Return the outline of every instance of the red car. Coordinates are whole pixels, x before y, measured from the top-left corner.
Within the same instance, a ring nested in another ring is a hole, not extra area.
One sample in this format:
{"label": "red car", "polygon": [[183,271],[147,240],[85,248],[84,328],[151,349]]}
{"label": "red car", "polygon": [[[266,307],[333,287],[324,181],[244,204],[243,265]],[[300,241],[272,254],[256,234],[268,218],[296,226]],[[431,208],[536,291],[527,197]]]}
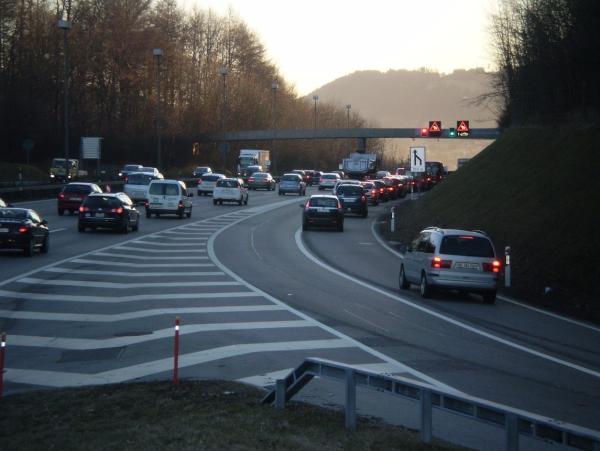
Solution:
{"label": "red car", "polygon": [[78,211],[81,204],[87,197],[90,193],[102,193],[101,187],[93,183],[74,182],[66,185],[58,195],[57,201],[58,213],[61,217],[66,209],[72,214],[76,211]]}

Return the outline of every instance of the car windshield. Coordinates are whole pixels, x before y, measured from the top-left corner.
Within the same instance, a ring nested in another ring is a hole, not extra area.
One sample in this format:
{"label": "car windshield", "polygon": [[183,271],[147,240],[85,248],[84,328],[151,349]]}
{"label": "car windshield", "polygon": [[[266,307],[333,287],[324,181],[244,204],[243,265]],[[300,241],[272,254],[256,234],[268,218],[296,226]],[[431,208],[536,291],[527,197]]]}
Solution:
{"label": "car windshield", "polygon": [[440,248],[440,253],[447,255],[456,255],[474,257],[488,257],[493,258],[494,254],[493,247],[488,239],[480,237],[468,235],[450,235],[443,237]]}
{"label": "car windshield", "polygon": [[27,210],[23,209],[22,209],[1,208],[3,209],[0,209],[0,219],[25,219],[27,216]]}
{"label": "car windshield", "polygon": [[219,187],[234,188],[238,188],[239,184],[237,180],[223,179],[222,179],[217,182],[217,186]]}
{"label": "car windshield", "polygon": [[67,193],[88,194],[92,191],[91,187],[87,185],[68,185],[64,188],[63,192]]}
{"label": "car windshield", "polygon": [[155,183],[150,185],[149,194],[158,195],[179,195],[178,185],[173,183]]}
{"label": "car windshield", "polygon": [[363,190],[362,187],[358,186],[346,185],[342,185],[337,188],[337,193],[340,194],[348,195],[353,196],[359,196],[363,194]]}
{"label": "car windshield", "polygon": [[284,175],[281,179],[282,181],[286,181],[297,182],[299,181],[299,177],[296,175]]}
{"label": "car windshield", "polygon": [[330,198],[312,198],[309,205],[312,207],[322,207],[337,208],[338,204],[336,199]]}
{"label": "car windshield", "polygon": [[89,196],[84,202],[84,206],[98,208],[117,208],[121,206],[121,202],[118,198],[111,196]]}
{"label": "car windshield", "polygon": [[152,180],[156,178],[155,177],[151,175],[147,174],[130,174],[128,178],[128,184],[141,185],[149,185]]}

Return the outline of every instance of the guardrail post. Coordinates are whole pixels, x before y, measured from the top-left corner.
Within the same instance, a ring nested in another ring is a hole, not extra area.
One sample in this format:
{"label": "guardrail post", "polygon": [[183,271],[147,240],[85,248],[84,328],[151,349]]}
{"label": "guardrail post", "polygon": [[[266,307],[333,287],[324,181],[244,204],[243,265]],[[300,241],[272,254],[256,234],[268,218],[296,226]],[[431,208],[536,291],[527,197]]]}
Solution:
{"label": "guardrail post", "polygon": [[285,379],[276,379],[275,402],[275,407],[278,409],[284,409],[286,401],[286,383]]}
{"label": "guardrail post", "polygon": [[431,443],[432,435],[432,398],[431,391],[427,389],[423,388],[420,390],[421,420],[421,429],[420,434],[421,442],[426,443]]}
{"label": "guardrail post", "polygon": [[506,246],[505,249],[505,287],[508,287],[507,288],[511,286],[511,276],[510,257],[510,253],[511,249],[510,246]]}
{"label": "guardrail post", "polygon": [[0,399],[2,399],[3,393],[3,379],[4,367],[6,347],[6,333],[3,332],[0,337]]}
{"label": "guardrail post", "polygon": [[356,429],[356,388],[355,373],[353,369],[346,369],[345,372],[345,427],[349,429]]}
{"label": "guardrail post", "polygon": [[507,413],[505,416],[506,440],[506,451],[517,451],[519,448],[519,442],[518,419],[515,414]]}
{"label": "guardrail post", "polygon": [[395,207],[392,207],[391,210],[390,228],[390,232],[392,233],[395,232]]}

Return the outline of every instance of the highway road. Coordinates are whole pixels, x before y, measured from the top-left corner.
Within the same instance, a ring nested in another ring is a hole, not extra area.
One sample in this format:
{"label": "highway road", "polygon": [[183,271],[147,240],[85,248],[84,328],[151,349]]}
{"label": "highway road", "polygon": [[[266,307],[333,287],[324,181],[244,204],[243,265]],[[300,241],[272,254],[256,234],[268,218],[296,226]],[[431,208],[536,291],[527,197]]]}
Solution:
{"label": "highway road", "polygon": [[415,287],[408,292],[398,290],[399,255],[385,245],[375,232],[378,218],[393,202],[370,208],[369,218],[346,217],[345,232],[300,231],[302,198],[252,190],[248,206],[214,206],[209,197],[195,197],[192,219],[142,218],[139,231],[127,235],[109,232],[77,233],[76,217],[58,217],[54,200],[27,203],[48,219],[52,233],[50,253],[29,258],[10,252],[0,252],[0,329],[8,333],[5,382],[5,394],[30,389],[171,378],[174,318],[182,317],[180,372],[181,378],[224,378],[266,386],[308,357],[320,357],[406,377],[600,431],[600,328],[501,299],[494,305],[484,305],[477,297],[443,293],[423,301]]}

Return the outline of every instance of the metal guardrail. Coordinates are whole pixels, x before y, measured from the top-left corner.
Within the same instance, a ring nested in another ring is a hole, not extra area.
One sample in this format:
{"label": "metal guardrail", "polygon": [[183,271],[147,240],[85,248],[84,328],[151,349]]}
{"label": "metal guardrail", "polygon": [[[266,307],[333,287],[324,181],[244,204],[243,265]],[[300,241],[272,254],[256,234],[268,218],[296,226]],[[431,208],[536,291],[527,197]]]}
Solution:
{"label": "metal guardrail", "polygon": [[368,370],[359,369],[336,362],[317,358],[308,358],[285,378],[277,380],[275,388],[263,398],[262,403],[273,404],[279,409],[283,409],[286,403],[315,377],[323,378],[345,383],[345,426],[353,430],[356,426],[356,387],[362,387],[420,402],[420,435],[422,443],[430,443],[432,438],[433,409],[439,409],[453,414],[505,428],[506,450],[519,450],[519,439],[521,435],[578,449],[600,451],[600,432],[570,424],[467,395],[457,395],[427,384],[396,377],[378,374]]}

